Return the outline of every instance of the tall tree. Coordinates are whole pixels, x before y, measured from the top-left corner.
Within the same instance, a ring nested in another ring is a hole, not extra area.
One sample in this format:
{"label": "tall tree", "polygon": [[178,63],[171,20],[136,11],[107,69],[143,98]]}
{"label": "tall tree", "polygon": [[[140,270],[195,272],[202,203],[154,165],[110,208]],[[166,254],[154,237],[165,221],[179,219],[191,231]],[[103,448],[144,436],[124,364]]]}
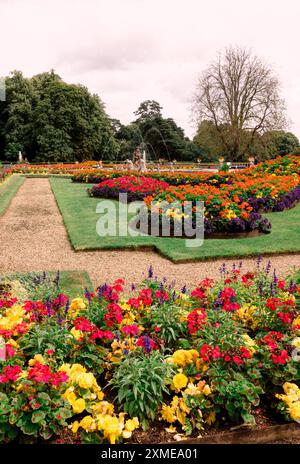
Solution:
{"label": "tall tree", "polygon": [[[58,75],[52,72],[37,75],[30,79],[25,79],[20,72],[15,72],[7,81],[7,99],[0,107],[0,126],[5,136],[3,146],[7,159],[17,160],[17,154],[20,149],[31,161],[62,161],[69,162],[77,160],[81,161],[87,159],[114,159],[117,152],[118,147],[113,135],[113,129],[102,102],[97,95],[91,95],[86,87],[79,85],[66,84]],[[0,144],[3,139],[0,133]]]}
{"label": "tall tree", "polygon": [[224,154],[231,160],[237,160],[246,156],[250,151],[256,137],[270,130],[280,130],[284,128],[286,123],[284,113],[284,103],[280,96],[279,89],[279,82],[271,67],[256,56],[244,49],[231,47],[226,49],[200,76],[194,99],[194,113],[199,122],[206,120],[213,123],[221,141]]}

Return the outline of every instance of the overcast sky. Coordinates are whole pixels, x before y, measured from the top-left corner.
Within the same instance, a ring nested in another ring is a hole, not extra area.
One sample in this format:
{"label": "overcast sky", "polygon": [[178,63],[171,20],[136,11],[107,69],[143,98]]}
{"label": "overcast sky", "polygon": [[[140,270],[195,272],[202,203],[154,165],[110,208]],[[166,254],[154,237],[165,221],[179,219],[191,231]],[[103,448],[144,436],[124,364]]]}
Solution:
{"label": "overcast sky", "polygon": [[292,124],[290,128],[300,137],[300,62],[299,55],[300,41],[299,36],[300,0],[211,0],[207,1],[197,0],[0,0],[0,28],[1,60],[0,75],[4,76],[14,69],[22,70],[27,77],[53,68],[67,82],[84,84],[93,92],[99,94],[111,116],[127,123],[134,119],[133,113],[141,101],[155,98],[163,107],[165,116],[174,118],[185,130],[188,136],[193,136],[194,128],[190,121],[189,105],[198,75],[221,49],[229,45],[246,46],[273,65],[282,82],[282,94],[286,101]]}

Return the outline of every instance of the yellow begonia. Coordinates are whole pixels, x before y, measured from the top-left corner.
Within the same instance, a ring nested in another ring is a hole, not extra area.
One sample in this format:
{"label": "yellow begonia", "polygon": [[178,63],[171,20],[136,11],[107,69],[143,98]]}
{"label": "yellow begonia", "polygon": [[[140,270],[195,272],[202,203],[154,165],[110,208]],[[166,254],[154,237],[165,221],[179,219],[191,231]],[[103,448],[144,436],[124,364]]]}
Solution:
{"label": "yellow begonia", "polygon": [[203,391],[204,395],[208,396],[209,395],[211,394],[211,390],[209,386],[210,385],[205,385],[205,386],[202,391]]}
{"label": "yellow begonia", "polygon": [[80,413],[84,411],[86,406],[85,400],[81,398],[75,400],[72,405],[73,411],[75,413]]}
{"label": "yellow begonia", "polygon": [[300,325],[300,316],[296,317],[293,321],[293,325]]}
{"label": "yellow begonia", "polygon": [[39,354],[36,354],[33,359],[30,359],[28,363],[29,366],[33,366],[37,363],[44,364],[45,362],[43,356]]}
{"label": "yellow begonia", "polygon": [[83,335],[82,331],[74,329],[76,328],[74,327],[73,327],[70,332],[76,340],[80,340],[83,336]]}
{"label": "yellow begonia", "polygon": [[92,406],[92,410],[97,414],[107,414],[112,415],[114,410],[114,405],[106,401],[101,401]]}
{"label": "yellow begonia", "polygon": [[77,378],[77,382],[80,388],[89,389],[90,389],[94,386],[93,385],[97,383],[95,378],[93,374],[91,373],[80,373]]}
{"label": "yellow begonia", "polygon": [[114,417],[109,415],[105,415],[103,416],[97,416],[97,420],[98,430],[103,432],[104,437],[108,439],[111,444],[115,444],[117,439],[122,436],[123,429],[123,425],[119,421],[118,417]]}
{"label": "yellow begonia", "polygon": [[70,427],[73,433],[77,433],[78,429],[79,429],[80,425],[78,421],[75,421]]}
{"label": "yellow begonia", "polygon": [[197,350],[192,349],[190,350],[178,350],[173,353],[172,358],[173,362],[177,365],[181,367],[185,367],[185,366],[194,362],[199,358],[199,354]]}
{"label": "yellow begonia", "polygon": [[300,391],[299,387],[295,384],[293,383],[287,382],[283,385],[283,389],[285,393],[286,394],[276,394],[275,396],[280,399],[287,405],[287,409],[292,419],[297,422],[300,422]]}
{"label": "yellow begonia", "polygon": [[177,420],[174,409],[170,406],[165,404],[162,405],[161,414],[161,418],[167,422],[169,423],[173,423]]}
{"label": "yellow begonia", "polygon": [[4,330],[12,330],[18,325],[22,323],[25,316],[26,315],[26,311],[19,305],[15,305],[10,308],[6,309],[4,316],[0,316],[0,328]]}
{"label": "yellow begonia", "polygon": [[86,416],[81,420],[80,424],[80,428],[81,427],[87,432],[92,432],[96,430],[96,424],[95,419],[91,416]]}
{"label": "yellow begonia", "polygon": [[172,387],[173,387],[178,391],[179,391],[187,386],[188,382],[188,378],[183,374],[179,373],[174,376],[172,380]]}
{"label": "yellow begonia", "polygon": [[135,416],[135,418],[127,420],[125,424],[125,430],[131,432],[135,430],[135,429],[139,427],[139,422],[137,418]]}
{"label": "yellow begonia", "polygon": [[75,388],[73,387],[69,387],[65,392],[63,395],[63,398],[71,404],[73,404],[77,399],[77,397],[75,391],[74,392]]}

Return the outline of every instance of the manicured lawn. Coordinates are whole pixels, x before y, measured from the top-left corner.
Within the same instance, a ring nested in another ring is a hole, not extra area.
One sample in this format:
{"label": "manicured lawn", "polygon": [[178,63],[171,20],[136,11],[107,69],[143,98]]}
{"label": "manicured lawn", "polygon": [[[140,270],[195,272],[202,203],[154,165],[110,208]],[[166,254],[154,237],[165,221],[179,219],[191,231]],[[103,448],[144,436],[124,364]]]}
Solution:
{"label": "manicured lawn", "polygon": [[[88,273],[84,271],[60,271],[60,282],[59,286],[61,293],[65,294],[71,298],[82,297],[84,293],[84,289],[87,288],[91,291],[93,290],[93,285],[91,281]],[[25,288],[29,288],[32,284],[32,277],[35,275],[39,275],[39,273],[21,273],[9,274],[5,273],[0,275],[0,280],[4,279],[21,281],[20,282]],[[54,280],[56,276],[56,272],[51,271],[46,273],[49,280]]]}
{"label": "manicured lawn", "polygon": [[262,254],[268,254],[294,252],[300,252],[300,204],[290,210],[280,213],[272,213],[264,215],[272,222],[272,233],[251,238],[221,239],[205,239],[203,246],[196,248],[187,248],[184,239],[177,238],[135,237],[98,237],[96,230],[96,223],[100,216],[96,211],[96,207],[100,200],[96,198],[90,198],[86,191],[90,184],[76,184],[67,179],[50,178],[50,182],[65,224],[71,243],[75,250],[108,249],[151,247],[175,262],[194,260],[202,260],[210,258],[241,257]]}
{"label": "manicured lawn", "polygon": [[4,214],[10,203],[13,198],[25,180],[25,178],[18,175],[12,175],[11,177],[7,178],[4,182],[0,184],[0,216]]}

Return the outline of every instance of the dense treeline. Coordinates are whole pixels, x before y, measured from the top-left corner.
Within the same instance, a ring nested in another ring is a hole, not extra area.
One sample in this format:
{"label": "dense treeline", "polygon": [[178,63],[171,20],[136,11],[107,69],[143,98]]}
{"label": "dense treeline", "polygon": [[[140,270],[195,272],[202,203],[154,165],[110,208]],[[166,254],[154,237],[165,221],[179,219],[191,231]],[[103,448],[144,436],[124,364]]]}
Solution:
{"label": "dense treeline", "polygon": [[[105,111],[104,105],[97,95],[92,95],[85,86],[65,83],[54,71],[44,73],[26,79],[20,71],[14,71],[6,80],[6,101],[0,103],[0,159],[5,160],[17,161],[19,152],[31,162],[69,162],[89,160],[120,161],[131,159],[137,147],[146,150],[147,158],[155,162],[161,159],[183,161],[217,161],[220,155],[231,161],[246,160],[249,155],[254,155],[257,161],[299,151],[299,141],[293,133],[272,129],[254,133],[243,127],[234,130],[234,123],[215,124],[212,120],[202,118],[199,122],[197,132],[192,142],[172,118],[163,118],[161,105],[153,100],[145,100],[134,113],[135,119],[129,125],[124,125],[118,120],[110,118]],[[236,146],[236,139],[240,147],[233,156],[232,147]]]}

